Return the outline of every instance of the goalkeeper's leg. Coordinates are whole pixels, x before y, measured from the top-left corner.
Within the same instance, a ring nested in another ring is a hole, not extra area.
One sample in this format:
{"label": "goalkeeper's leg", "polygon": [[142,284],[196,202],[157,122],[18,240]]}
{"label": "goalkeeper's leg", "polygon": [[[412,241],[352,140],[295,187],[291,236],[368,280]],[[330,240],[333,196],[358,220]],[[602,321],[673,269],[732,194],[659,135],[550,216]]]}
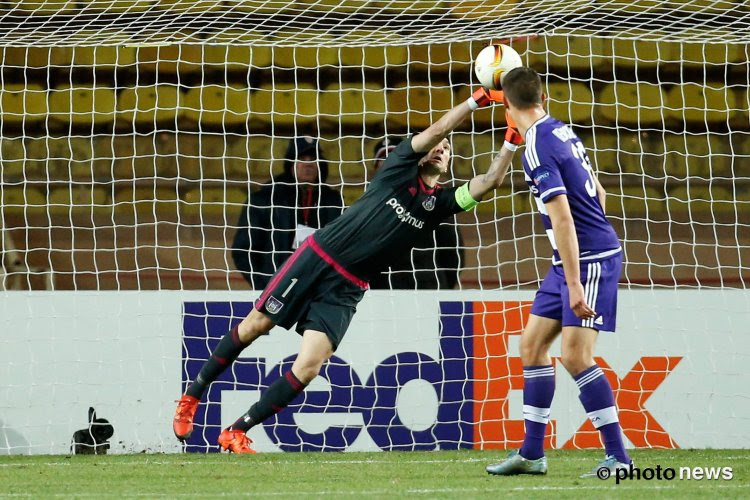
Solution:
{"label": "goalkeeper's leg", "polygon": [[219,443],[222,449],[237,453],[254,453],[250,447],[251,441],[246,435],[249,430],[283,409],[302,392],[305,388],[318,374],[322,366],[331,356],[334,350],[332,342],[325,333],[313,330],[306,330],[303,335],[300,351],[290,370],[270,385],[261,395],[260,399],[254,404],[228,428],[223,431],[219,438]]}
{"label": "goalkeeper's leg", "polygon": [[245,319],[223,337],[210,357],[203,366],[195,380],[187,389],[186,394],[200,400],[207,387],[237,359],[241,352],[260,336],[266,334],[275,324],[267,317],[254,308]]}
{"label": "goalkeeper's leg", "polygon": [[195,380],[189,386],[186,392],[181,398],[178,403],[173,422],[173,429],[176,436],[182,440],[189,438],[193,429],[193,419],[199,403],[207,387],[223,373],[237,358],[244,349],[260,336],[265,334],[275,325],[272,321],[254,308],[246,318],[223,337],[209,358],[204,364]]}
{"label": "goalkeeper's leg", "polygon": [[579,398],[595,428],[599,430],[605,447],[606,457],[616,459],[616,464],[630,464],[631,460],[625,448],[612,388],[600,367],[596,364],[593,358],[594,347],[598,333],[595,329],[581,327],[567,326],[563,328],[562,341],[562,362],[566,369],[573,377],[580,390]]}

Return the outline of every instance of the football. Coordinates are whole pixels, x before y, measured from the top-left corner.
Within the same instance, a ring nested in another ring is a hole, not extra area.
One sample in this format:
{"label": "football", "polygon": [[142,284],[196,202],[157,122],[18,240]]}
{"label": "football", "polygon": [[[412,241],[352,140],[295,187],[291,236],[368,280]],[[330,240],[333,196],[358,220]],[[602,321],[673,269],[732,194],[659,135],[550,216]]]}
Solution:
{"label": "football", "polygon": [[502,86],[502,79],[505,73],[517,67],[522,66],[522,61],[520,55],[510,46],[503,44],[492,44],[481,50],[475,60],[474,67],[474,71],[477,78],[482,85],[488,88],[496,90],[501,90]]}

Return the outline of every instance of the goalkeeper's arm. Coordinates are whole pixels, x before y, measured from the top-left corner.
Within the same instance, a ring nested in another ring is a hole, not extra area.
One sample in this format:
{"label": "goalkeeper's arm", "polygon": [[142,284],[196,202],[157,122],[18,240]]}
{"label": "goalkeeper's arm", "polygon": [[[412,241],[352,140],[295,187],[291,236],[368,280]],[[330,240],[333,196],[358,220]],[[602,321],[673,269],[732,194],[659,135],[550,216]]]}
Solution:
{"label": "goalkeeper's arm", "polygon": [[480,86],[466,101],[459,104],[449,111],[424,131],[414,136],[411,143],[412,149],[417,153],[429,151],[441,141],[472,113],[476,109],[486,106],[496,102],[502,102],[503,96],[502,92],[491,90]]}
{"label": "goalkeeper's arm", "polygon": [[495,189],[501,185],[510,166],[515,151],[523,140],[514,123],[510,121],[505,137],[505,141],[501,150],[494,158],[488,170],[485,174],[476,176],[472,178],[469,184],[469,192],[474,200],[480,201],[489,192]]}

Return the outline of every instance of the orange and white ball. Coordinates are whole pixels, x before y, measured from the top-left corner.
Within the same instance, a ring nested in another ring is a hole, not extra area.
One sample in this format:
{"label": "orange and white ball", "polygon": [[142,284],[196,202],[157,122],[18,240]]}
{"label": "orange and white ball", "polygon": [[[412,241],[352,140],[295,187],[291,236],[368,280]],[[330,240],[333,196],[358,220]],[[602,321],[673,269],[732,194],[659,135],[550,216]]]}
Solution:
{"label": "orange and white ball", "polygon": [[522,66],[522,61],[520,55],[510,46],[503,44],[493,44],[482,49],[475,60],[474,67],[474,71],[477,78],[482,85],[488,88],[496,90],[501,90],[502,86],[502,79],[504,74],[515,68]]}

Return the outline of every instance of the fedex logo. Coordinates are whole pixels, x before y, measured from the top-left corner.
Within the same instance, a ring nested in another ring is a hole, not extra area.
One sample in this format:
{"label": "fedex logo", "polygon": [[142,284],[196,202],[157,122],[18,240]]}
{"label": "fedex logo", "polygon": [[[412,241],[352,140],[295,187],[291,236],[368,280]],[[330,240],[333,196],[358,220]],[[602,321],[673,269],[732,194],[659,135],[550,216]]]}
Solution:
{"label": "fedex logo", "polygon": [[[523,369],[516,352],[509,352],[509,339],[521,334],[531,302],[519,301],[474,302],[449,301],[439,303],[439,319],[434,328],[439,331],[437,355],[429,356],[421,352],[400,352],[384,356],[369,373],[360,373],[347,361],[335,355],[319,375],[330,383],[330,389],[323,391],[309,388],[285,410],[265,423],[263,428],[271,441],[284,451],[343,451],[364,433],[382,450],[416,450],[474,448],[481,449],[518,447],[523,439],[524,425],[521,415],[510,415],[509,393],[523,388]],[[624,377],[619,378],[603,359],[596,358],[614,388],[624,432],[635,446],[674,447],[678,446],[643,405],[680,361],[680,357],[642,357]],[[221,428],[221,395],[224,390],[263,390],[291,366],[294,356],[289,356],[273,366],[263,357],[242,357],[209,388],[196,415],[196,429],[187,444],[188,452],[218,451],[215,443]],[[196,377],[201,365],[224,334],[251,310],[251,302],[185,302],[183,317],[183,388]],[[425,428],[414,429],[404,424],[399,415],[399,390],[413,380],[420,380],[432,386],[438,401],[434,422]],[[359,414],[362,424],[333,425],[320,432],[307,432],[296,423],[295,414]],[[576,434],[564,443],[556,443],[555,424],[552,420],[546,442],[547,447],[600,447],[599,435],[589,421],[582,422]],[[246,355],[253,356],[251,347]],[[275,335],[294,335],[280,332]]]}

